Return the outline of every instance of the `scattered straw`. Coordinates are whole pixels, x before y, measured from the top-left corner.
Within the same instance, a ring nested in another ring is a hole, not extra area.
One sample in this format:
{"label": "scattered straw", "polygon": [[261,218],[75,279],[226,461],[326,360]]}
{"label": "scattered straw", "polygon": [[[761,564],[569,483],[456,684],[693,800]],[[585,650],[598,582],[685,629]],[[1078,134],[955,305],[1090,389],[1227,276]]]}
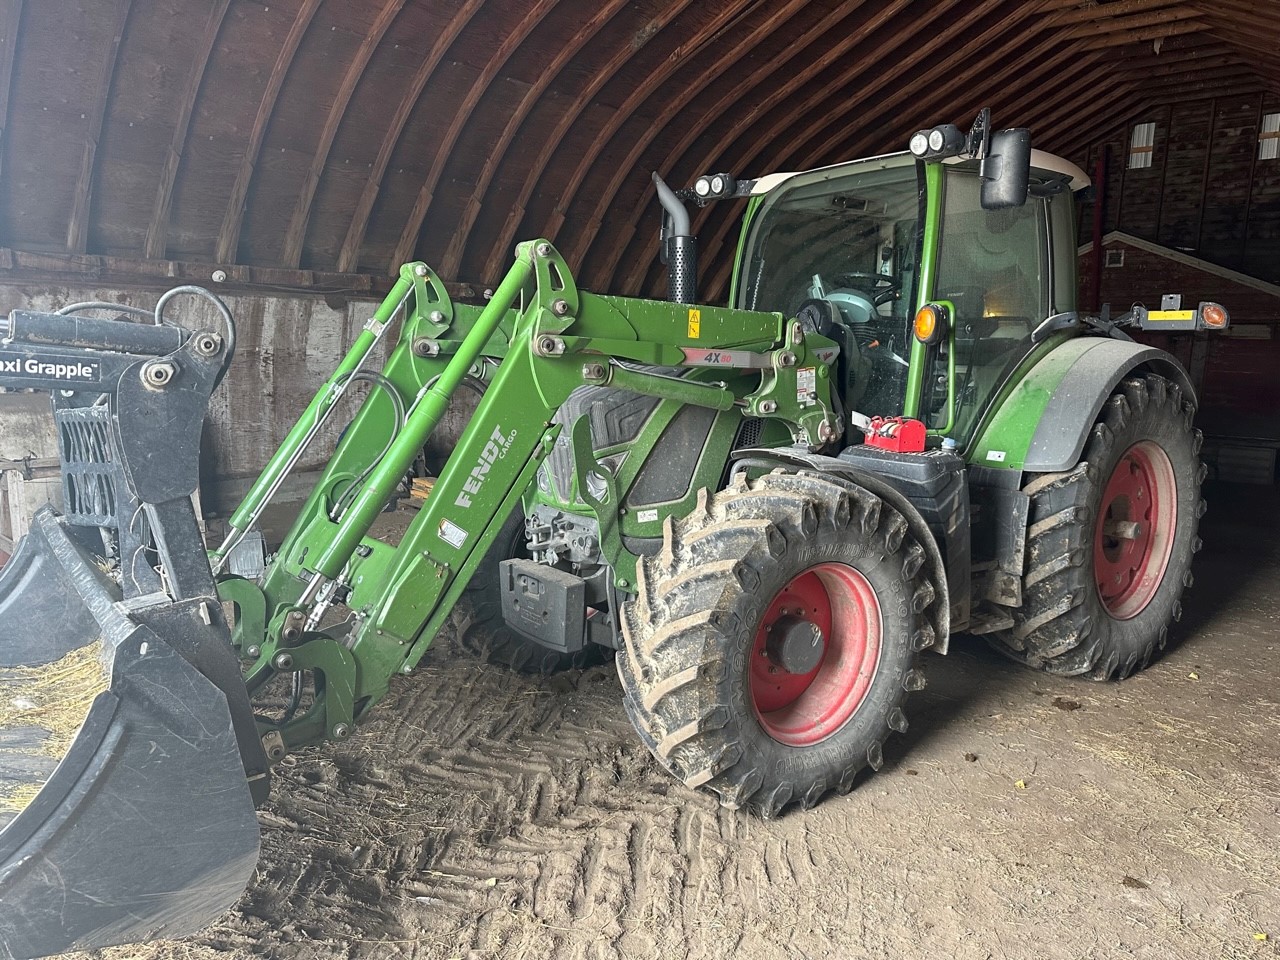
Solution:
{"label": "scattered straw", "polygon": [[[61,760],[77,734],[94,698],[108,688],[108,678],[101,661],[100,644],[96,641],[74,650],[57,661],[40,667],[0,668],[0,731],[18,727],[37,727],[47,735],[28,752]],[[43,783],[25,781],[10,788],[0,787],[0,811],[16,812],[25,808],[38,793]]]}

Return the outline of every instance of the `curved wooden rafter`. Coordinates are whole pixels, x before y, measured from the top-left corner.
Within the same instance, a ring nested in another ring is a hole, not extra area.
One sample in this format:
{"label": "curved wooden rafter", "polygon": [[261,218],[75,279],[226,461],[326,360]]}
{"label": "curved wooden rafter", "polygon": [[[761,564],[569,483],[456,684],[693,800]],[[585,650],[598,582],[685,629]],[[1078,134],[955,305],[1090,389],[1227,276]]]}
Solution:
{"label": "curved wooden rafter", "polygon": [[112,35],[102,67],[94,103],[86,117],[86,133],[80,169],[73,195],[72,210],[68,226],[67,249],[69,253],[77,254],[86,252],[88,230],[92,201],[92,189],[96,176],[97,154],[110,95],[114,82],[116,63],[133,0],[116,0]]}
{"label": "curved wooden rafter", "polygon": [[[876,77],[883,84],[879,89],[889,88],[898,78],[914,69],[917,63],[945,47],[955,35],[985,15],[983,8],[975,5],[957,16],[922,45],[916,42],[918,34],[929,21],[915,21],[913,28],[897,34],[893,48],[882,51],[879,59],[873,63],[870,58],[860,60],[836,81],[812,93],[792,111],[785,113],[764,131],[753,134],[752,146],[746,153],[732,158],[738,170],[753,169],[757,157],[769,146],[778,146],[785,130],[787,144],[796,143],[796,117],[812,116],[805,131],[826,127],[839,121],[832,111],[833,91],[848,88],[880,62],[891,62],[895,65]],[[706,151],[699,170],[720,158],[745,133],[749,123],[745,119],[736,123]],[[628,276],[626,289],[636,289],[650,264],[639,262]],[[704,224],[714,211],[713,205],[700,209],[693,217],[695,235],[701,236]],[[759,169],[769,172],[790,169],[778,162],[782,152],[780,148]],[[703,245],[700,252],[706,255],[706,262],[712,262],[718,242],[729,222],[725,221],[716,235],[715,245]],[[952,4],[935,3],[931,14],[940,20]],[[850,98],[845,104],[844,114],[862,107],[862,98]],[[804,163],[801,167],[812,167],[814,163]],[[808,131],[799,137],[807,139]]]}
{"label": "curved wooden rafter", "polygon": [[[1074,116],[1062,119],[1058,127],[1041,124],[1046,131],[1045,142],[1051,145],[1061,129],[1075,129],[1076,118],[1086,118],[1092,119],[1104,110],[1110,116],[1114,109],[1116,116],[1132,117],[1139,111],[1145,110],[1147,105],[1152,102],[1149,94],[1126,85],[1118,78],[1104,75],[1098,79],[1097,91],[1106,97],[1091,98],[1083,111],[1077,106]],[[1118,122],[1118,126],[1127,126],[1127,119]]]}
{"label": "curved wooden rafter", "polygon": [[1140,14],[1182,5],[1185,0],[1111,0],[1105,4],[1094,2],[1077,5],[1065,5],[1052,22],[1052,26],[1057,27],[1096,21],[1106,17],[1113,17]]}
{"label": "curved wooden rafter", "polygon": [[[772,73],[754,74],[755,85],[747,84],[729,90],[706,110],[707,115],[716,116],[730,113],[736,103],[763,84],[771,88],[758,101],[752,100],[752,111],[742,117],[743,125],[764,114],[835,62],[844,58],[862,39],[860,33],[878,28],[907,7],[911,0],[897,0],[883,8],[856,32],[852,32],[824,53],[811,59],[804,67],[788,72],[786,80],[779,84],[771,82]],[[618,264],[622,259],[646,210],[653,202],[653,196],[647,192],[641,194],[625,224],[625,239],[614,244],[600,272],[607,289],[613,284]],[[671,150],[662,166],[664,171],[671,172],[680,167],[686,153],[704,132],[697,124],[689,124],[681,138]],[[798,45],[803,50],[811,41],[807,38]],[[633,263],[639,264],[644,258],[642,253]],[[720,142],[733,142],[728,137]]]}
{"label": "curved wooden rafter", "polygon": [[[352,220],[339,252],[337,271],[348,272],[357,269],[360,250],[367,232],[369,220],[395,149],[428,81],[455,40],[483,5],[486,0],[467,0],[436,38],[430,50],[417,67],[399,102],[352,215]],[[389,268],[394,272],[399,262]]]}
{"label": "curved wooden rafter", "polygon": [[303,180],[291,219],[285,234],[281,263],[288,268],[299,267],[314,198],[340,124],[345,115],[351,99],[375,51],[407,0],[386,0],[374,23],[362,42],[343,77],[340,87],[330,107],[308,170]]}
{"label": "curved wooden rafter", "polygon": [[[564,201],[556,208],[544,232],[555,237],[563,225],[566,213],[590,171],[595,168],[601,152],[638,109],[669,79],[682,67],[697,62],[701,67],[700,48],[718,44],[725,47],[732,41],[717,38],[745,14],[742,10],[726,7],[709,23],[703,29],[703,40],[688,50],[681,49],[679,56],[668,57],[646,76],[644,82],[630,90],[618,108],[613,111],[602,129],[592,137],[588,148],[582,151],[564,190]],[[570,262],[576,262],[582,243],[594,240],[594,234],[587,229],[579,229]],[[729,49],[737,49],[736,41]]]}
{"label": "curved wooden rafter", "polygon": [[241,163],[228,200],[228,205],[218,237],[215,256],[219,263],[236,263],[240,237],[249,189],[266,131],[285,80],[305,34],[323,0],[303,0],[278,54],[260,102]]}
{"label": "curved wooden rafter", "polygon": [[1201,18],[1202,12],[1198,9],[1180,3],[1167,6],[1154,12],[1117,17],[1107,17],[1099,16],[1067,28],[1060,24],[1069,38],[1086,38],[1132,34],[1137,31],[1171,25],[1182,21]]}
{"label": "curved wooden rafter", "polygon": [[[984,85],[977,100],[991,109],[993,122],[999,126],[1029,127],[1036,147],[1038,116],[1071,96],[1078,86],[1089,82],[1083,78],[1094,76],[1100,59],[1076,42],[1064,47],[1059,46],[1052,35],[1044,34],[1039,45],[1032,48],[1032,59],[1024,64],[1021,59],[994,73]],[[1054,95],[1047,99],[1042,92],[1051,85]],[[1027,80],[1027,86],[1013,83],[1014,78]]]}
{"label": "curved wooden rafter", "polygon": [[[629,0],[609,0],[600,5],[590,19],[582,23],[572,37],[567,40],[542,70],[537,80],[525,93],[517,107],[509,116],[493,149],[487,152],[470,199],[464,208],[461,219],[453,231],[442,262],[441,271],[444,276],[456,277],[460,270],[466,244],[482,206],[482,201],[507,151],[520,128],[544,92],[572,60],[618,12],[628,5]],[[412,231],[415,237],[420,233],[427,213],[423,211],[420,220]]]}
{"label": "curved wooden rafter", "polygon": [[168,224],[174,186],[185,145],[192,115],[215,44],[231,0],[214,0],[194,61],[195,66],[188,77],[188,82],[179,109],[169,150],[159,176],[155,200],[145,240],[144,255],[145,259],[164,259],[166,249]]}
{"label": "curved wooden rafter", "polygon": [[1018,125],[1031,128],[1034,146],[1038,141],[1048,144],[1054,135],[1055,125],[1059,119],[1081,116],[1082,107],[1099,98],[1101,92],[1133,85],[1121,74],[1117,74],[1107,63],[1092,59],[1082,61],[1082,66],[1065,77],[1061,87],[1061,96],[1055,98],[1052,104],[1040,104],[1037,99],[1024,93],[1007,108],[1010,114],[1019,116]]}
{"label": "curved wooden rafter", "polygon": [[[1065,49],[1053,56],[1046,56],[1035,46],[1029,52],[1011,63],[1001,64],[1003,58],[999,51],[993,51],[984,57],[973,59],[966,74],[956,77],[956,82],[974,91],[970,96],[974,112],[982,105],[989,105],[990,96],[986,91],[993,88],[999,88],[1002,81],[1015,74],[1025,78],[1030,85],[1043,78],[1051,79],[1054,85],[1055,99],[1060,96],[1060,87],[1064,80],[1059,66],[1073,55],[1072,48]],[[836,133],[819,142],[813,150],[814,156],[858,156],[878,142],[874,137]],[[919,109],[919,116],[926,122],[945,106],[950,97],[948,91],[936,89],[932,95],[924,95],[913,104],[913,111]],[[919,86],[928,87],[928,78],[922,78]],[[910,85],[903,93],[908,95],[915,92]],[[1002,115],[997,113],[993,115],[998,122]],[[904,149],[906,137],[902,137]]]}
{"label": "curved wooden rafter", "polygon": [[[843,115],[864,109],[865,97],[884,89],[891,89],[900,77],[911,75],[917,64],[947,47],[955,35],[982,18],[982,8],[971,8],[955,16],[946,26],[922,44],[917,39],[929,22],[914,21],[913,26],[895,35],[895,47],[883,49],[875,62],[863,61],[835,81],[809,96],[796,107],[793,115],[780,117],[760,136],[754,136],[746,155],[734,155],[732,163],[739,169],[757,168],[768,173],[792,168],[781,160],[784,144],[794,145],[809,138],[815,129],[825,129],[840,122]],[[706,263],[713,263],[724,234],[732,228],[734,220],[713,204],[697,212],[694,217],[694,232],[702,238],[706,233],[706,224],[713,217],[720,216],[718,228],[712,231],[709,243],[704,239],[700,245]],[[713,164],[745,134],[745,126],[738,125],[736,131],[728,131],[707,152],[699,168]],[[840,94],[854,88],[868,71],[883,62],[895,64],[890,70],[874,75],[878,86],[856,89],[846,98]],[[931,13],[940,20],[946,15],[947,7],[936,3]],[[760,164],[756,160],[767,147],[775,147],[774,155]],[[633,271],[627,282],[639,285],[645,274]],[[816,161],[810,156],[796,166],[801,169],[815,167]],[[833,114],[832,100],[843,103],[843,111]],[[858,124],[868,125],[863,115],[858,114]]]}
{"label": "curved wooden rafter", "polygon": [[[512,249],[515,237],[527,205],[553,154],[563,143],[567,133],[593,98],[640,49],[629,36],[625,41],[599,69],[583,91],[576,97],[573,107],[564,111],[552,130],[548,132],[538,153],[531,164],[518,196],[500,232],[498,242],[492,245],[482,274],[486,279],[500,275],[508,251]],[[672,0],[674,1],[647,25],[655,34],[668,26],[692,4],[694,0]],[[416,241],[416,234],[409,238],[410,244]]]}
{"label": "curved wooden rafter", "polygon": [[537,25],[556,4],[558,0],[536,0],[527,10],[523,18],[505,35],[495,51],[486,61],[484,68],[454,112],[449,124],[434,151],[430,166],[413,205],[397,251],[408,261],[413,251],[404,249],[405,237],[409,227],[416,222],[417,228],[413,233],[415,243],[425,221],[441,177],[464,127],[470,120],[473,112],[499,73],[506,65],[509,59],[527,39]]}
{"label": "curved wooden rafter", "polygon": [[[222,263],[271,268],[307,263],[381,275],[384,259],[429,251],[448,277],[490,282],[503,272],[512,242],[525,234],[555,232],[584,284],[623,293],[654,292],[663,278],[652,251],[658,206],[641,167],[653,166],[678,187],[713,167],[746,175],[837,160],[902,145],[916,122],[967,121],[979,106],[990,106],[999,125],[1031,126],[1035,144],[1078,159],[1087,142],[1122,141],[1138,115],[1201,99],[1265,96],[1264,113],[1280,94],[1279,25],[1255,0],[852,0],[803,4],[800,0],[601,0],[578,9],[563,0],[446,0],[291,0],[263,23],[238,0],[164,0],[183,33],[167,46],[148,26],[152,6],[133,0],[105,0],[74,24],[82,53],[65,70],[37,62],[57,49],[66,23],[27,0],[0,3],[0,172],[31,174],[27,198],[8,191],[10,243],[74,259],[94,249],[106,215],[116,219],[102,236],[131,236],[150,261],[172,254],[181,223],[214,220],[204,253]],[[738,204],[714,204],[694,211],[707,293],[726,283]],[[206,112],[221,126],[234,122],[225,184],[207,184],[194,167]],[[139,114],[149,117],[150,164],[139,167],[113,147],[113,117]],[[255,76],[244,80],[248,103],[224,104],[215,96],[233,31]],[[319,150],[295,156],[292,178],[267,177],[266,141],[288,129]],[[413,14],[414,53],[389,70],[386,55]],[[303,64],[330,76],[321,104],[296,84]],[[248,202],[284,208],[260,238]],[[43,170],[29,153],[39,141],[67,160]],[[144,191],[132,204],[105,201],[109,183]],[[327,13],[353,31],[329,54]],[[347,143],[363,156],[357,176],[341,166]],[[161,72],[161,87],[124,81]]]}
{"label": "curved wooden rafter", "polygon": [[[1064,77],[1059,66],[1065,61],[1070,62],[1073,51],[1069,49],[1051,55],[1044,52],[1043,47],[1053,47],[1053,41],[1045,39],[1040,46],[1034,44],[1017,60],[1002,64],[997,44],[992,44],[993,50],[985,56],[971,61],[963,73],[953,77],[954,82],[972,91],[971,100],[984,103],[1012,76],[1017,76],[1033,89],[1044,89],[1036,82],[1046,76],[1052,79],[1056,90]],[[859,156],[869,149],[878,149],[883,143],[883,134],[857,134],[851,137],[831,136],[810,148],[813,138],[821,135],[821,131],[811,131],[803,148],[822,163],[824,158]],[[935,88],[935,92],[915,100],[911,109],[926,119],[951,100],[948,91]],[[732,264],[719,263],[708,285],[709,289],[721,289],[727,282]],[[871,116],[870,129],[878,129],[879,121],[886,118],[895,105],[887,102],[878,114]],[[1077,67],[1068,66],[1066,75],[1071,78],[1081,69],[1088,69],[1091,60],[1084,58]],[[916,85],[915,80],[901,91],[903,96],[913,96]],[[930,79],[927,74],[919,79],[919,85],[928,86]],[[988,37],[974,45],[980,49],[992,38]],[[899,130],[904,142],[911,129]],[[717,239],[722,237],[726,225],[722,224]],[[1019,113],[1019,125],[1024,120]]]}
{"label": "curved wooden rafter", "polygon": [[[649,145],[708,85],[731,69],[745,56],[756,49],[769,35],[806,5],[807,0],[790,0],[770,8],[760,22],[721,48],[718,55],[708,62],[698,62],[696,74],[679,91],[678,95],[667,99],[656,116],[646,124],[640,136],[633,140],[626,155],[620,163],[614,164],[611,179],[604,189],[594,192],[595,206],[585,221],[576,223],[569,243],[562,252],[569,263],[579,265],[584,262],[587,249],[597,234],[605,216],[623,182],[634,173],[640,158]],[[591,149],[583,154],[565,192],[573,198],[589,171],[594,168],[601,150],[608,144],[608,136],[594,139]],[[849,15],[848,9],[830,13],[815,27],[811,27],[801,43],[807,44],[819,31],[829,29]],[[741,85],[740,89],[752,86],[759,73],[752,73]],[[717,116],[700,103],[698,112],[705,116]],[[688,125],[697,129],[702,124],[696,120]],[[555,226],[565,218],[561,213]],[[626,225],[634,232],[635,223]],[[615,240],[615,248],[622,245]]]}
{"label": "curved wooden rafter", "polygon": [[[988,50],[985,54],[967,61],[963,71],[957,72],[944,58],[923,71],[915,70],[919,58],[911,57],[900,60],[890,72],[911,70],[910,79],[901,84],[886,76],[886,87],[891,93],[878,99],[869,111],[865,102],[849,100],[836,109],[814,117],[797,132],[791,132],[784,142],[780,142],[764,164],[764,169],[777,170],[792,169],[796,155],[807,158],[802,166],[810,167],[828,162],[835,144],[848,128],[845,118],[857,111],[859,129],[874,131],[857,138],[858,149],[842,148],[842,155],[856,155],[869,144],[885,142],[887,132],[902,124],[899,114],[905,103],[910,102],[913,116],[931,116],[939,99],[953,99],[952,88],[963,85],[1004,54],[995,38],[1014,29],[1024,19],[1038,12],[1037,4],[1019,4],[1002,16],[993,16],[991,11],[982,11],[984,20],[992,22],[975,37],[965,39],[965,48]],[[714,262],[733,221],[725,217],[713,232],[706,249],[709,262]],[[962,31],[968,26],[959,17],[929,41],[945,37],[954,38],[956,29]],[[720,289],[728,272],[723,265],[716,271],[717,285],[708,289]],[[841,132],[814,147],[813,141],[829,129]],[[933,96],[920,91],[934,90]],[[915,49],[922,50],[928,43]]]}

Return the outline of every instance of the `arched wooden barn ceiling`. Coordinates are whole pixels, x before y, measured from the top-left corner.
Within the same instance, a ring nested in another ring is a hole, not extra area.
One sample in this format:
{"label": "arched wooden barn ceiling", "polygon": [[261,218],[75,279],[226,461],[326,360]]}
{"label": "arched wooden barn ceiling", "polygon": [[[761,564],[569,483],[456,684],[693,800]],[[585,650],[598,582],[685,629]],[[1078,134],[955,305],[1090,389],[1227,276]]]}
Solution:
{"label": "arched wooden barn ceiling", "polygon": [[[682,185],[710,169],[757,175],[901,148],[913,129],[942,120],[967,123],[979,106],[990,105],[997,124],[1031,126],[1037,145],[1080,158],[1082,146],[1154,105],[1250,92],[1280,93],[1280,24],[1250,0],[635,0],[75,0],[0,0],[0,247],[36,253],[198,263],[384,276],[403,259],[424,258],[450,280],[486,285],[500,277],[517,239],[548,235],[567,253],[583,284],[620,293],[659,293],[662,275],[654,263],[657,210],[648,177],[651,169]],[[720,204],[697,213],[708,296],[723,293],[736,210]]]}

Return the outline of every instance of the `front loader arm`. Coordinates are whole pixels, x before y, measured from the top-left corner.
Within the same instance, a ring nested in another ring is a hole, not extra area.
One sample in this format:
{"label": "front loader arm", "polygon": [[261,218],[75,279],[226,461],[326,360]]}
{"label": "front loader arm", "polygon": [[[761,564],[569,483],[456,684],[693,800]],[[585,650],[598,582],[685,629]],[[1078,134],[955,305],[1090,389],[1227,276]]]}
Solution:
{"label": "front loader arm", "polygon": [[[552,416],[576,387],[616,380],[621,387],[725,410],[737,405],[753,416],[785,416],[816,447],[834,422],[823,360],[830,341],[809,337],[779,315],[595,296],[577,291],[567,266],[549,242],[522,243],[515,265],[484,309],[449,306],[452,324],[433,338],[431,356],[413,348],[422,308],[406,309],[409,325],[383,371],[388,382],[375,388],[352,424],[264,580],[261,597],[248,582],[224,578],[223,597],[239,603],[238,645],[257,658],[248,682],[255,691],[280,674],[310,674],[315,688],[311,706],[303,715],[258,720],[268,754],[274,758],[307,743],[350,735],[353,722],[385,694],[390,676],[411,669],[423,656],[507,518],[517,506],[559,433]],[[488,388],[426,501],[396,547],[371,539],[367,532],[437,424],[460,381],[483,370]],[[761,369],[757,388],[741,396],[723,382],[711,381],[706,367]],[[807,362],[822,366],[821,391],[801,410],[797,405],[797,370]],[[321,629],[320,619],[333,602],[349,607],[355,622],[343,637]],[[705,368],[686,379],[647,374],[624,361]],[[400,426],[384,393],[395,388],[406,412]],[[501,350],[501,364],[484,366],[495,348]],[[616,509],[616,504],[594,504],[599,511]]]}

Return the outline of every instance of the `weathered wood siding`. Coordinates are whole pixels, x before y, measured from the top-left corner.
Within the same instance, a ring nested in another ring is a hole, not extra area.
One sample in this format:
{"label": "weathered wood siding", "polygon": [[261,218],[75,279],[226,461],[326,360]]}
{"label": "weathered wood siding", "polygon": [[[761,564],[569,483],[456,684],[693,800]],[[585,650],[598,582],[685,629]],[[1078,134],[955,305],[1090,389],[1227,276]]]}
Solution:
{"label": "weathered wood siding", "polygon": [[[1240,96],[1188,101],[1152,108],[1135,115],[1076,157],[1092,175],[1098,156],[1106,156],[1105,187],[1102,200],[1104,231],[1119,230],[1268,281],[1280,282],[1280,159],[1258,160],[1261,117],[1280,111],[1280,94],[1268,92]],[[1134,123],[1156,123],[1152,167],[1128,170],[1129,138]],[[1084,208],[1081,226],[1081,242],[1090,240],[1094,210],[1091,203]]]}
{"label": "weathered wood siding", "polygon": [[[202,482],[207,500],[218,501],[223,490],[235,491],[259,471],[358,333],[376,305],[374,301],[351,301],[337,309],[314,297],[229,296],[225,298],[237,322],[238,345],[231,371],[212,399],[202,445]],[[155,303],[155,293],[113,289],[30,286],[0,283],[0,309],[54,310],[73,302],[100,300],[149,307]],[[221,322],[215,309],[205,300],[185,296],[171,305],[167,316],[185,325],[217,330]],[[348,417],[339,409],[300,464],[300,472],[321,468]],[[47,442],[47,434],[36,432],[29,438],[0,434],[15,444],[12,450],[0,449],[0,457],[21,457],[28,452],[17,447]],[[40,455],[53,455],[54,451],[33,450]]]}

